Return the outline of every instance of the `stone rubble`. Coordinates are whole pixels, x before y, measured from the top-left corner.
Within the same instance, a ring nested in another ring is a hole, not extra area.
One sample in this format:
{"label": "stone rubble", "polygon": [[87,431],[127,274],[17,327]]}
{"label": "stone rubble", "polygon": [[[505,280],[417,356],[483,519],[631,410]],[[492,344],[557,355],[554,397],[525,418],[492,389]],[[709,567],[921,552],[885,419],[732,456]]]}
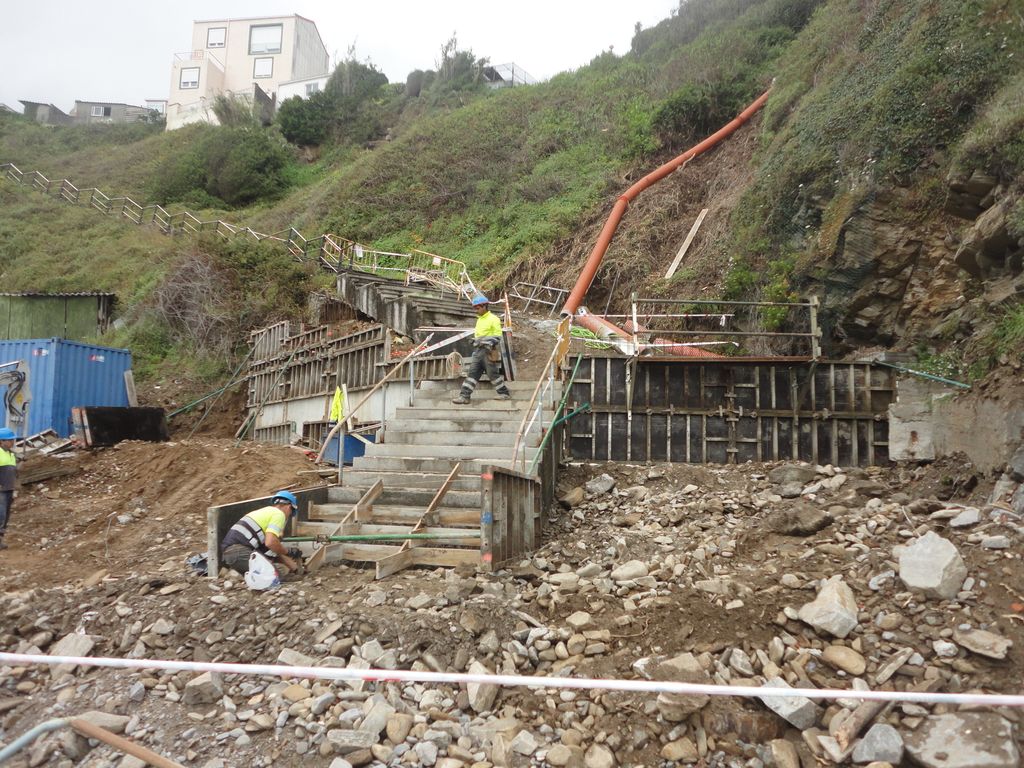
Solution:
{"label": "stone rubble", "polygon": [[[788,465],[689,470],[638,468],[594,478],[559,494],[566,503],[540,549],[490,575],[460,569],[410,570],[380,582],[359,568],[333,567],[269,593],[251,593],[228,572],[209,580],[180,575],[180,563],[167,563],[164,572],[101,577],[89,586],[0,596],[0,648],[10,650],[277,663],[301,666],[641,679],[721,685],[930,691],[1019,690],[1007,670],[1020,663],[1021,603],[1020,522],[1001,507],[975,506],[893,492],[883,471]],[[1019,766],[1020,728],[1013,713],[955,712],[943,707],[903,704],[875,711],[850,734],[861,700],[816,701],[798,695],[721,701],[702,694],[636,694],[555,688],[511,689],[484,683],[457,685],[246,677],[180,673],[0,667],[0,742],[22,732],[29,722],[92,709],[131,738],[185,764],[213,768],[229,765],[426,768],[602,768],[699,764],[716,768],[794,768],[815,763],[899,766],[905,754],[923,766]],[[63,768],[106,752],[81,738],[44,736],[35,754]],[[1013,546],[989,550],[984,541],[1003,535]]]}

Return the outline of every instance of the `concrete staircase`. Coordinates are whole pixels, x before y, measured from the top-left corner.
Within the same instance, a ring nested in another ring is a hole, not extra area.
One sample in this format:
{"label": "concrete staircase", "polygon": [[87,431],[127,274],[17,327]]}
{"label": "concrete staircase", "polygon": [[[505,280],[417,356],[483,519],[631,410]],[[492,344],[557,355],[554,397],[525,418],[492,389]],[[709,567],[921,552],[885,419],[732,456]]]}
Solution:
{"label": "concrete staircase", "polygon": [[470,303],[451,292],[442,293],[439,289],[423,284],[406,285],[402,282],[359,271],[343,271],[338,274],[337,289],[339,296],[348,304],[374,320],[383,323],[407,337],[416,338],[415,328],[441,326],[472,327],[477,319]]}
{"label": "concrete staircase", "polygon": [[[453,566],[480,563],[481,473],[490,465],[510,467],[515,439],[536,381],[508,382],[513,396],[511,401],[498,400],[489,382],[481,382],[469,405],[458,406],[449,402],[458,392],[459,382],[424,381],[416,393],[414,406],[398,408],[395,418],[386,422],[382,437],[343,472],[343,486],[329,488],[328,503],[312,507],[308,520],[298,524],[298,536],[335,532],[343,522],[348,526],[343,532],[374,533],[432,533],[452,537],[408,542],[328,545],[325,559],[377,563],[378,577],[413,564]],[[528,470],[539,449],[543,433],[536,423],[520,445]],[[461,469],[430,515],[423,516],[457,463]],[[544,401],[545,424],[550,424],[561,393],[556,388]]]}

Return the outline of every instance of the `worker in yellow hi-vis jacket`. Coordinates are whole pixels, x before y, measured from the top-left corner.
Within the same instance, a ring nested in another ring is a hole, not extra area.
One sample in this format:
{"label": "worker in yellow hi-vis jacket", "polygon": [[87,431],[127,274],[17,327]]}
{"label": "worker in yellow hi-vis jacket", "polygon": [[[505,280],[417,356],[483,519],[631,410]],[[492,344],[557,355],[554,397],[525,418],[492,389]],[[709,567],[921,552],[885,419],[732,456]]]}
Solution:
{"label": "worker in yellow hi-vis jacket", "polygon": [[451,403],[463,405],[470,403],[470,399],[485,369],[497,393],[497,398],[503,400],[511,400],[511,394],[502,375],[500,346],[502,335],[502,327],[500,319],[489,310],[489,301],[485,296],[477,294],[471,301],[478,317],[474,337],[474,349],[467,377],[463,383],[459,394]]}

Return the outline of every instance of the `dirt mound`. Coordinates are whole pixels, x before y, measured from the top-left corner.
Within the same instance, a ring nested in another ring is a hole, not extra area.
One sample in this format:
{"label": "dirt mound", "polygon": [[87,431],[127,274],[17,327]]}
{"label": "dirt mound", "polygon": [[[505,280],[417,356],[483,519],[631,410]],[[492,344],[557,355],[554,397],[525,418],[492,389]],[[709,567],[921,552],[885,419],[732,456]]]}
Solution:
{"label": "dirt mound", "polygon": [[320,478],[299,473],[314,468],[308,456],[294,449],[254,444],[235,445],[233,440],[204,438],[181,442],[157,443],[126,442],[110,449],[97,450],[63,459],[78,464],[79,473],[24,488],[17,499],[7,537],[10,547],[3,555],[6,588],[63,583],[105,569],[112,573],[146,559],[156,562],[179,561],[189,552],[205,551],[206,510],[209,505],[265,495],[285,487],[316,485]]}

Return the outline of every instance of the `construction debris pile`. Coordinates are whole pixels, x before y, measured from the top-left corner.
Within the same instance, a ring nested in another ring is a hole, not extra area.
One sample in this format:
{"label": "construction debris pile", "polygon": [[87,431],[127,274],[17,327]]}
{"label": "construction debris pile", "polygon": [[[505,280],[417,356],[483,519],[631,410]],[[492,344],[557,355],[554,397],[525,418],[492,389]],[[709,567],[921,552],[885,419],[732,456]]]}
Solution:
{"label": "construction debris pile", "polygon": [[[250,593],[233,572],[212,580],[187,575],[179,559],[137,564],[132,571],[0,595],[0,649],[10,651],[444,671],[467,671],[866,690],[1019,693],[1024,651],[1024,517],[1013,506],[1018,480],[977,485],[958,500],[937,498],[955,469],[851,470],[788,464],[713,468],[677,465],[565,471],[562,516],[549,527],[549,543],[513,569],[486,575],[459,569],[415,570],[374,582],[371,571],[336,566],[268,593]],[[1020,711],[931,705],[718,697],[409,683],[342,683],[204,674],[0,667],[0,740],[8,741],[41,720],[100,710],[109,727],[187,766],[363,766],[611,768],[618,765],[809,766],[826,764],[1019,767],[1023,725]],[[40,738],[19,765],[113,765],[116,754],[69,731]]]}

